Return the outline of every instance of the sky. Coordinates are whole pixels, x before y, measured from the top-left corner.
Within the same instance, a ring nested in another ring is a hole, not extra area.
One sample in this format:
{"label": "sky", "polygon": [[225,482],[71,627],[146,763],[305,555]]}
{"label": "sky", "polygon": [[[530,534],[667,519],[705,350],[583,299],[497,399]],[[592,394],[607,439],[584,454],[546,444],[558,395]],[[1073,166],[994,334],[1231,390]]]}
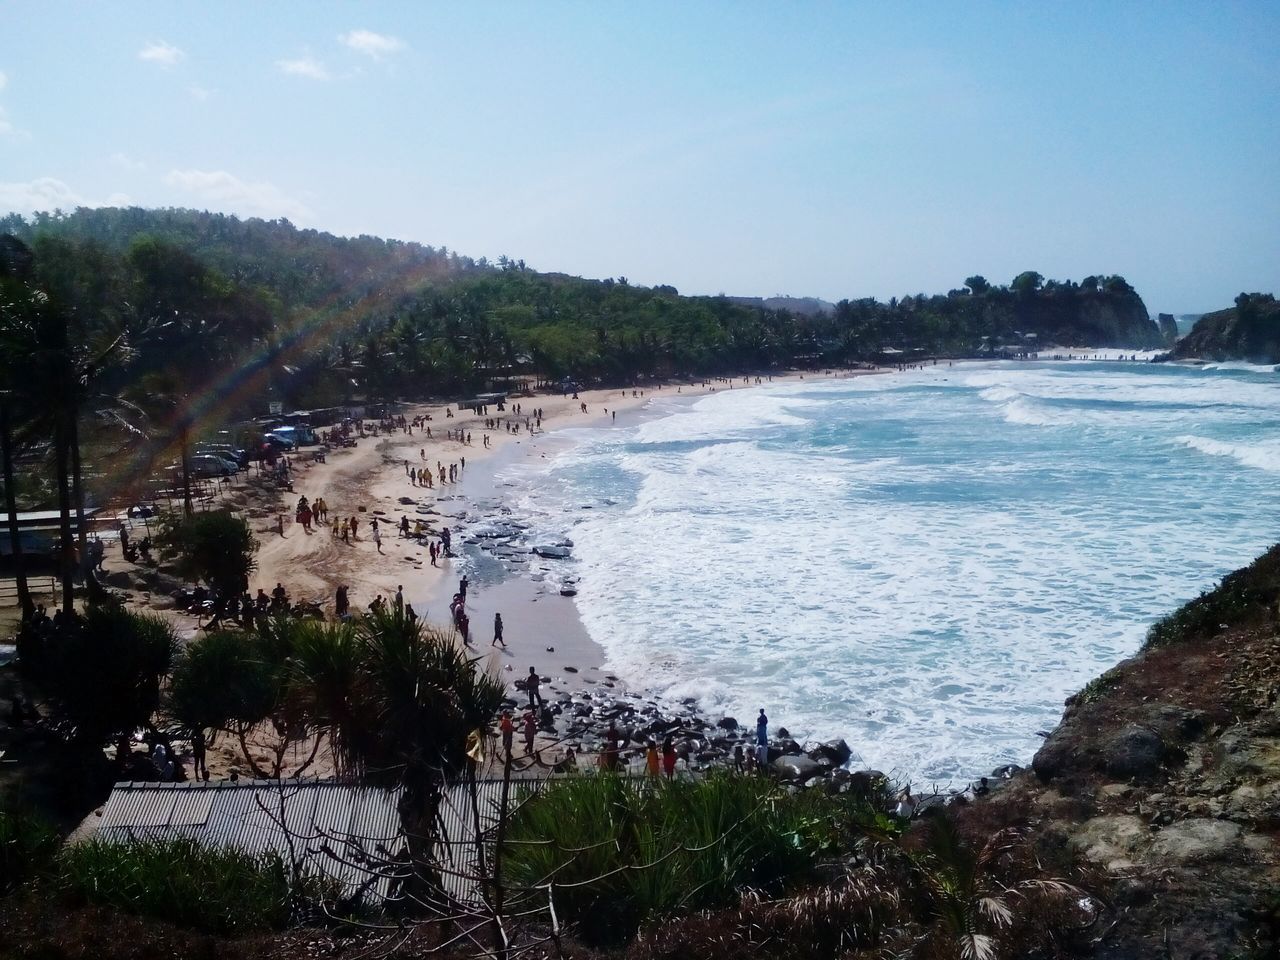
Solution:
{"label": "sky", "polygon": [[537,269],[676,286],[682,293],[817,296],[830,299],[946,292],[976,272],[1003,284],[1027,268],[1058,279],[1119,272],[1139,290],[1152,312],[1196,313],[1227,306],[1240,291],[1280,291],[1280,3],[1079,2],[1065,3],[586,3],[221,3],[212,4],[50,2],[10,6],[0,33],[0,212],[110,205],[177,206],[288,220],[346,236],[365,233],[427,243],[475,256],[522,258]]}

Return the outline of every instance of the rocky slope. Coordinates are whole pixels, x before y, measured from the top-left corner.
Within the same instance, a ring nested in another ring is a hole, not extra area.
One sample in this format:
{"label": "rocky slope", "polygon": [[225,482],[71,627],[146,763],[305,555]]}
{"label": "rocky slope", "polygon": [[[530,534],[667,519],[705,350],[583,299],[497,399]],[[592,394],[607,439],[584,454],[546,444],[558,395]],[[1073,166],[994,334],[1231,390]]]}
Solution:
{"label": "rocky slope", "polygon": [[1280,304],[1269,294],[1240,294],[1234,307],[1206,314],[1197,321],[1194,327],[1176,346],[1171,354],[1171,359],[1244,360],[1261,364],[1280,364]]}
{"label": "rocky slope", "polygon": [[1144,651],[1099,677],[1067,702],[1063,719],[1034,758],[1033,767],[997,795],[962,814],[983,819],[1027,817],[1046,857],[1069,853],[1096,872],[1097,893],[1110,903],[1100,921],[1093,956],[1108,958],[1202,958],[1275,956],[1280,925],[1280,610],[1280,549],[1279,545],[1217,587],[1154,626]]}

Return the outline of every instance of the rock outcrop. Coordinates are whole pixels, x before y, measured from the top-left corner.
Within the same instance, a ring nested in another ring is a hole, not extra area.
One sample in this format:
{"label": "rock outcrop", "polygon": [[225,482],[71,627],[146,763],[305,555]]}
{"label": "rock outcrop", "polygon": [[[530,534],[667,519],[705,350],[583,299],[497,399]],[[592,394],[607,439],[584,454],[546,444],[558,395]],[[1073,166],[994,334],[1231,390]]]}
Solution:
{"label": "rock outcrop", "polygon": [[1280,546],[1153,627],[1145,650],[1103,675],[1067,701],[1064,717],[1034,758],[1032,772],[1019,775],[991,797],[958,811],[959,817],[976,816],[975,823],[1031,822],[1044,858],[1074,856],[1090,890],[1113,904],[1093,956],[1129,960],[1175,957],[1199,960],[1231,956],[1275,956],[1280,932],[1280,839]]}
{"label": "rock outcrop", "polygon": [[1240,294],[1235,307],[1203,315],[1191,331],[1177,343],[1170,355],[1171,360],[1194,359],[1219,361],[1240,360],[1262,364],[1280,364],[1280,305],[1271,294]]}

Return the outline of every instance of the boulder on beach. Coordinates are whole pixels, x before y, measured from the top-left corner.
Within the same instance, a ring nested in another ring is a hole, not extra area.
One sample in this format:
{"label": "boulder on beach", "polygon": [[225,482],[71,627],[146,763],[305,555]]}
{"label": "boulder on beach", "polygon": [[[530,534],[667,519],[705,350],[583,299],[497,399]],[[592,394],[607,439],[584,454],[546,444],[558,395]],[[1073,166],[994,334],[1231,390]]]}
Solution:
{"label": "boulder on beach", "polygon": [[835,739],[822,743],[808,752],[808,756],[816,761],[838,767],[843,766],[852,757],[852,750],[844,739]]}
{"label": "boulder on beach", "polygon": [[803,782],[822,773],[824,768],[817,762],[802,754],[797,756],[785,755],[774,759],[771,764],[773,770],[782,779],[793,782]]}
{"label": "boulder on beach", "polygon": [[533,547],[533,552],[539,556],[544,558],[563,559],[569,558],[571,554],[571,548],[555,544],[541,544]]}

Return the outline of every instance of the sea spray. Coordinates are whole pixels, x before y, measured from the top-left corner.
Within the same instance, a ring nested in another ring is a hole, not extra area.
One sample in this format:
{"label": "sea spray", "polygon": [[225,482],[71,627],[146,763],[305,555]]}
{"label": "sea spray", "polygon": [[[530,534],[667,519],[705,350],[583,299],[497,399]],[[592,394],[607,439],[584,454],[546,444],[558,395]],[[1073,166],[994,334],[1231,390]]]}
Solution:
{"label": "sea spray", "polygon": [[697,695],[707,708],[750,717],[761,705],[799,736],[847,736],[864,763],[919,782],[963,782],[1005,763],[1026,763],[1061,711],[1063,698],[1140,646],[1148,624],[1272,543],[1280,515],[1271,484],[1280,435],[1280,377],[1258,371],[1109,362],[968,364],[850,380],[789,382],[658,404],[649,418],[626,427],[572,430],[575,443],[536,467],[515,464],[505,473],[519,510],[542,536],[572,535],[582,620],[629,685],[676,696]]}

